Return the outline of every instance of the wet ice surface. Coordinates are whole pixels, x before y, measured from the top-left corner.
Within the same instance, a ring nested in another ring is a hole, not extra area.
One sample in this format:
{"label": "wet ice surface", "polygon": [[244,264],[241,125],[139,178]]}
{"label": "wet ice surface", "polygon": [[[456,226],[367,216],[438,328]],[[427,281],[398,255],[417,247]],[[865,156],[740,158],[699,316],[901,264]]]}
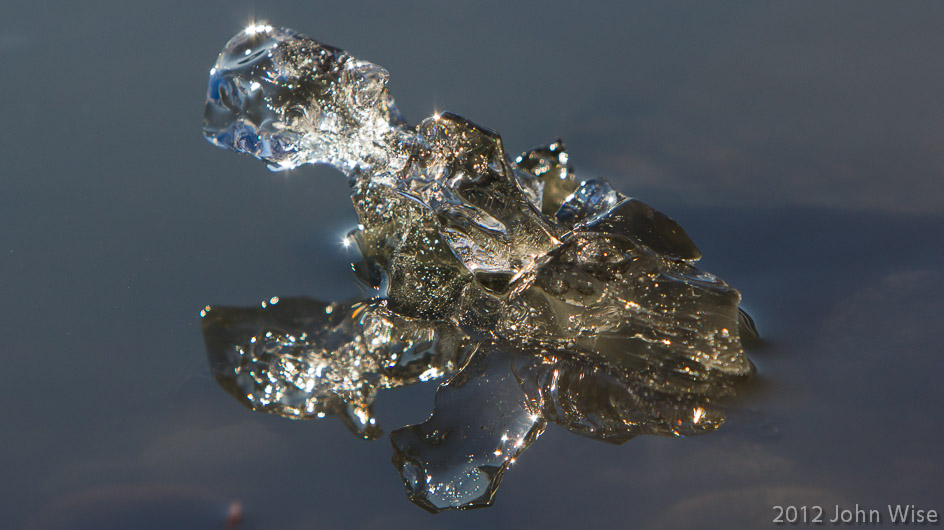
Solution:
{"label": "wet ice surface", "polygon": [[738,307],[741,295],[718,278],[693,266],[701,254],[678,224],[642,202],[623,195],[603,179],[577,180],[561,140],[509,160],[497,134],[452,113],[436,114],[413,127],[401,117],[388,91],[386,70],[286,29],[256,24],[237,35],[225,47],[211,73],[204,128],[208,140],[222,147],[253,155],[279,171],[307,163],[331,164],[348,177],[358,224],[344,240],[358,248],[363,259],[353,267],[358,280],[378,295],[356,302],[329,304],[306,298],[271,299],[254,308],[206,307],[203,327],[212,370],[223,387],[250,408],[295,419],[338,415],[357,436],[370,439],[382,433],[371,408],[379,390],[441,378],[434,412],[426,422],[392,431],[394,462],[411,500],[430,511],[490,505],[505,472],[552,422],[580,435],[619,444],[639,434],[686,436],[715,431],[725,416],[713,402],[754,371],[742,348],[742,338],[754,337],[753,323]]}

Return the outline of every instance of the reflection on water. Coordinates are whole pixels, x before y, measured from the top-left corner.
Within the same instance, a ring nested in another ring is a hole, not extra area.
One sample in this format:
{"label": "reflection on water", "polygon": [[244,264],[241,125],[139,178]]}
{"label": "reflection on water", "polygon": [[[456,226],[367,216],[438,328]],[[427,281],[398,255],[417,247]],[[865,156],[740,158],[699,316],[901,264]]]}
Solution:
{"label": "reflection on water", "polygon": [[552,422],[582,436],[618,444],[640,434],[684,436],[715,431],[725,419],[713,402],[754,373],[741,342],[756,335],[749,317],[739,309],[740,294],[718,278],[693,266],[702,255],[678,224],[646,204],[619,193],[605,179],[576,180],[562,141],[530,151],[510,162],[497,134],[449,112],[435,115],[414,127],[405,123],[388,91],[386,70],[288,30],[255,23],[232,39],[225,47],[210,75],[204,132],[213,144],[260,158],[278,171],[304,163],[328,163],[349,176],[358,224],[344,240],[357,246],[364,260],[353,268],[359,279],[379,296],[353,303],[327,304],[306,298],[270,299],[254,309],[206,307],[203,322],[211,366],[220,384],[250,408],[296,419],[337,415],[360,437],[372,439],[381,433],[371,408],[378,390],[441,378],[434,414],[426,422],[395,430],[391,436],[396,466],[411,500],[429,511],[489,506],[505,472]]}

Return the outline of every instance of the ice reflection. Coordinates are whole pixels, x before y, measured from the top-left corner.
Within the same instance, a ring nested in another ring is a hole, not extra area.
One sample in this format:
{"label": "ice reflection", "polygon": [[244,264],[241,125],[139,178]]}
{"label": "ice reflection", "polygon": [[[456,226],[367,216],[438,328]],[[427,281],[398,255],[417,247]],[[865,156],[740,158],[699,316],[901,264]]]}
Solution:
{"label": "ice reflection", "polygon": [[552,421],[580,435],[619,444],[639,434],[686,436],[714,431],[725,418],[712,402],[754,371],[742,348],[742,337],[755,335],[750,319],[738,309],[740,294],[718,278],[693,266],[702,255],[678,224],[642,202],[619,193],[605,179],[576,180],[562,141],[524,153],[513,162],[505,155],[499,135],[451,113],[438,113],[413,128],[403,120],[386,88],[386,70],[283,28],[255,24],[229,41],[211,73],[204,132],[214,144],[265,160],[275,170],[307,163],[329,163],[349,176],[358,224],[343,241],[358,248],[364,260],[353,266],[359,280],[383,293],[379,298],[332,305],[305,298],[273,298],[253,308],[206,307],[202,314],[211,367],[222,386],[250,408],[295,419],[338,415],[356,435],[372,440],[381,433],[371,405],[381,389],[442,378],[433,415],[425,422],[393,431],[394,462],[412,501],[431,511],[489,506],[506,470]]}

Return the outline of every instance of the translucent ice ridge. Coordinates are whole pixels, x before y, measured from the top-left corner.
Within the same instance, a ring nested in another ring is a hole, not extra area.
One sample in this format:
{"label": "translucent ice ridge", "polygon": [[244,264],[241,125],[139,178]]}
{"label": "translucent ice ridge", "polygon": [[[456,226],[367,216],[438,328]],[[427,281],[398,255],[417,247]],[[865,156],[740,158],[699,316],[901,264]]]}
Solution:
{"label": "translucent ice ridge", "polygon": [[394,464],[412,501],[431,511],[489,506],[506,470],[553,421],[580,435],[619,444],[639,434],[686,436],[714,431],[725,419],[713,401],[754,372],[742,348],[742,338],[756,337],[752,322],[739,308],[740,294],[716,277],[693,266],[702,255],[677,223],[642,202],[619,193],[605,179],[576,180],[561,140],[509,160],[497,134],[451,113],[435,115],[412,127],[404,121],[387,91],[388,73],[382,68],[284,28],[255,23],[229,41],[211,71],[203,132],[213,144],[262,159],[275,171],[313,162],[332,165],[349,177],[358,225],[347,237],[363,257],[353,268],[360,281],[382,293],[374,299],[331,305],[306,298],[272,299],[256,308],[205,308],[203,326],[211,367],[221,385],[250,408],[296,419],[338,415],[357,436],[372,440],[381,434],[371,408],[378,390],[441,378],[434,411],[426,422],[393,431]]}

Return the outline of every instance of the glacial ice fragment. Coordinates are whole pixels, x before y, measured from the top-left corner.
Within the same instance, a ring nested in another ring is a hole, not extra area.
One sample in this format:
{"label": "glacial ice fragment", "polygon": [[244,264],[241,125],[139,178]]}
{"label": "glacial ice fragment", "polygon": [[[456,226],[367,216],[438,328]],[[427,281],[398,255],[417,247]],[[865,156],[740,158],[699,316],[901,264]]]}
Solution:
{"label": "glacial ice fragment", "polygon": [[264,305],[248,308],[206,307],[203,312],[203,327],[211,370],[221,385],[252,410],[267,412],[294,419],[303,419],[338,414],[355,434],[368,439],[376,438],[381,432],[372,413],[372,404],[378,390],[435,378],[455,371],[461,362],[461,334],[448,322],[411,321],[389,311],[381,300],[341,304],[327,304],[307,298],[274,299]]}
{"label": "glacial ice fragment", "polygon": [[221,385],[250,408],[295,419],[338,415],[357,436],[370,439],[381,434],[371,406],[379,390],[442,378],[433,415],[424,423],[393,431],[394,462],[411,500],[430,511],[490,505],[506,470],[552,421],[580,435],[618,444],[640,434],[686,436],[714,431],[725,417],[712,403],[754,372],[741,341],[756,335],[751,319],[738,308],[740,294],[718,278],[693,266],[702,254],[676,222],[646,204],[618,192],[604,179],[577,180],[561,140],[509,160],[497,134],[449,112],[435,115],[412,127],[402,118],[387,90],[389,74],[382,68],[284,28],[255,24],[231,39],[210,74],[203,134],[216,145],[257,157],[277,171],[308,163],[331,164],[348,177],[358,224],[347,236],[363,257],[353,268],[360,281],[382,293],[378,298],[331,305],[304,298],[287,299],[250,309],[206,307],[203,325],[211,367]]}
{"label": "glacial ice fragment", "polygon": [[485,343],[466,366],[437,391],[435,413],[424,423],[399,429],[390,435],[395,453],[393,461],[402,476],[410,499],[425,509],[434,512],[457,507],[470,508],[490,505],[503,475],[509,466],[544,430],[546,421],[530,403],[515,374],[516,355],[508,344]]}

